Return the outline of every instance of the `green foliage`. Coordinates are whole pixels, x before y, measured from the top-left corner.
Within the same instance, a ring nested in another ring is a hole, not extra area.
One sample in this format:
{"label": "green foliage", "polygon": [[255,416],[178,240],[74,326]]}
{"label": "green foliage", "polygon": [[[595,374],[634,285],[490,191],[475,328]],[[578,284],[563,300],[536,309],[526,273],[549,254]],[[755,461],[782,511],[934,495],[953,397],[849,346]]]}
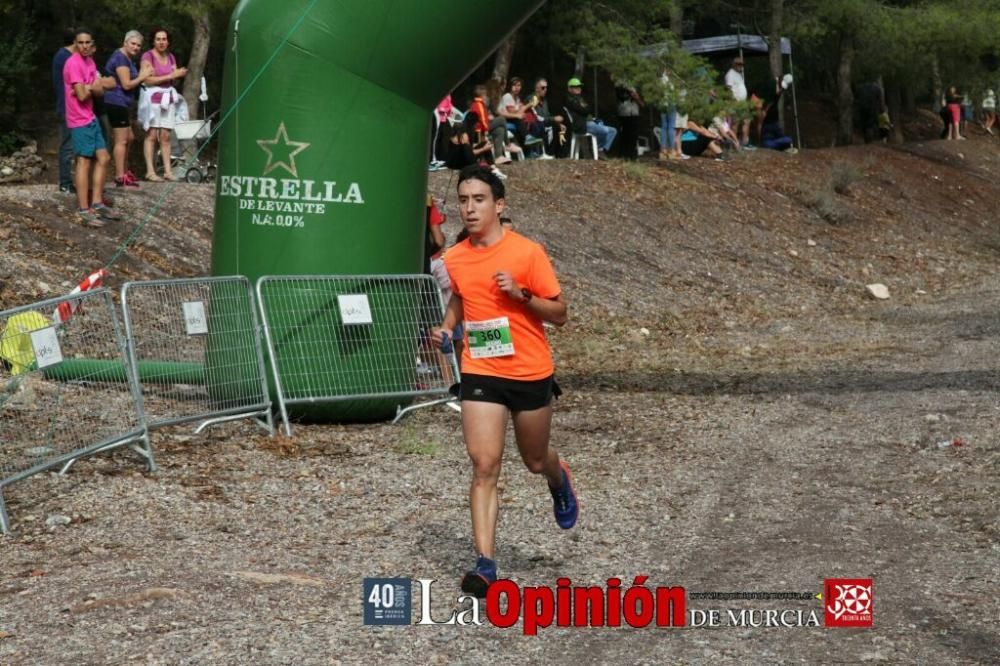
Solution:
{"label": "green foliage", "polygon": [[4,27],[0,34],[0,134],[7,134],[18,127],[18,118],[25,114],[35,114],[55,109],[51,82],[51,58],[63,44],[63,30],[72,26],[86,26],[93,31],[97,46],[96,63],[101,68],[113,50],[121,46],[124,33],[135,28],[145,35],[155,26],[165,26],[172,34],[171,48],[182,64],[186,62],[193,39],[192,16],[205,10],[211,14],[215,33],[212,38],[216,46],[206,66],[206,74],[213,99],[219,99],[215,92],[221,85],[224,36],[228,17],[239,0],[68,0],[0,0],[0,18]]}
{"label": "green foliage", "polygon": [[832,190],[838,194],[844,195],[848,193],[851,185],[863,179],[864,175],[862,171],[852,163],[846,162],[836,162],[831,166],[829,182]]}
{"label": "green foliage", "polygon": [[588,62],[607,70],[615,81],[635,87],[647,102],[662,109],[675,106],[697,123],[706,124],[715,116],[722,114],[749,117],[752,113],[748,103],[736,103],[727,87],[719,83],[720,76],[705,59],[685,52],[669,28],[669,18],[673,3],[669,0],[624,0],[613,4],[593,1],[557,0],[558,11],[568,19],[552,36],[567,54],[574,54],[582,48]]}
{"label": "green foliage", "polygon": [[11,117],[17,109],[17,102],[20,96],[25,90],[30,88],[29,84],[33,70],[32,61],[35,51],[35,46],[29,33],[23,28],[12,35],[0,33],[0,93],[0,131],[11,129]]}
{"label": "green foliage", "polygon": [[25,145],[25,142],[20,134],[14,131],[7,131],[0,133],[0,156],[11,154]]}
{"label": "green foliage", "polygon": [[849,36],[854,52],[853,82],[870,81],[882,76],[929,93],[932,63],[937,63],[945,84],[978,90],[997,78],[984,57],[1000,53],[1000,3],[995,0],[929,0],[923,1],[891,0],[786,0],[786,20],[788,31],[796,45],[797,61],[821,77],[835,71],[842,37]]}
{"label": "green foliage", "polygon": [[628,179],[640,183],[644,183],[649,176],[649,168],[645,163],[634,161],[626,161],[623,166],[623,174]]}
{"label": "green foliage", "polygon": [[407,424],[402,429],[398,442],[396,443],[395,450],[399,453],[407,455],[437,456],[441,451],[442,447],[441,443],[436,439],[425,439],[416,426],[412,424]]}

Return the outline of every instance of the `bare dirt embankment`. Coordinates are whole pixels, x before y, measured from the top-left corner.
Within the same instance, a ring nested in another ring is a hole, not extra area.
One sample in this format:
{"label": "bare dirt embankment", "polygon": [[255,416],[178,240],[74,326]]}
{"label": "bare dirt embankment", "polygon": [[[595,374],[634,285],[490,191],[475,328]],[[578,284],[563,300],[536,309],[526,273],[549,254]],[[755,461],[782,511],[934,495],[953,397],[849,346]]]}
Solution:
{"label": "bare dirt embankment", "polygon": [[[147,477],[125,452],[80,463],[65,477],[42,474],[5,492],[16,533],[0,540],[0,663],[275,663],[605,663],[792,662],[995,663],[1000,660],[1000,523],[998,519],[997,369],[1000,145],[978,141],[812,151],[794,157],[759,151],[723,164],[701,159],[670,165],[575,162],[514,164],[508,185],[515,225],[548,246],[571,304],[572,324],[552,334],[564,396],[557,407],[553,442],[572,464],[584,508],[578,528],[563,534],[552,524],[545,485],[524,471],[510,447],[503,473],[498,556],[502,573],[523,585],[553,585],[560,575],[585,586],[647,574],[654,585],[684,585],[688,591],[819,591],[826,577],[874,577],[874,628],[543,629],[539,637],[523,637],[518,627],[362,627],[361,578],[379,575],[437,579],[434,617],[446,617],[456,600],[458,576],[472,561],[466,498],[468,466],[455,413],[425,410],[400,425],[300,425],[292,439],[262,437],[248,424],[231,424],[197,437],[182,428],[153,435],[161,473]],[[131,228],[127,223],[88,231],[69,221],[70,203],[46,185],[0,189],[0,308],[60,294],[106,259]],[[114,273],[112,287],[129,278],[200,275],[208,271],[212,189],[181,184]],[[820,601],[688,601],[689,608],[794,609],[821,612]],[[150,185],[119,200],[135,222],[164,190]],[[448,198],[448,236],[459,230],[448,173],[434,173],[431,192]],[[863,286],[876,281],[889,287],[889,301],[870,300]],[[68,526],[46,527],[53,513],[70,517]],[[965,446],[940,449],[936,443],[957,437]]]}

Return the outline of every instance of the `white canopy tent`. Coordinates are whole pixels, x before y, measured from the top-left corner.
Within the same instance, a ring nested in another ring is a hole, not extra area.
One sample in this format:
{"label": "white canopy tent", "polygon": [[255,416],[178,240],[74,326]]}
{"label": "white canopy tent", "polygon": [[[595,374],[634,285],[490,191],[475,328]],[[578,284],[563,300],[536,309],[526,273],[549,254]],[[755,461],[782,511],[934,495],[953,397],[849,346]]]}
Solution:
{"label": "white canopy tent", "polygon": [[[682,41],[682,47],[690,53],[697,54],[734,50],[742,51],[747,50],[763,53],[767,53],[769,49],[768,41],[762,36],[754,35],[736,34],[738,35],[724,35],[705,38],[686,40]],[[791,57],[791,42],[789,38],[782,37],[781,42],[781,51],[783,55]]]}

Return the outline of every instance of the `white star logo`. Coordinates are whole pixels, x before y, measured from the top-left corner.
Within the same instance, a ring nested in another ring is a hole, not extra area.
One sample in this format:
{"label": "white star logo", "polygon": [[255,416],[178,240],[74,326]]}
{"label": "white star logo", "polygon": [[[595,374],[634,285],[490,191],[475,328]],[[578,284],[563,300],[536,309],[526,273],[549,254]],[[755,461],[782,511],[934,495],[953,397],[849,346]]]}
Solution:
{"label": "white star logo", "polygon": [[[310,146],[310,143],[293,141],[289,140],[285,126],[282,121],[273,140],[257,140],[258,146],[268,154],[268,160],[263,173],[265,175],[278,168],[285,168],[294,178],[298,177],[294,157]],[[281,158],[276,160],[275,153]]]}

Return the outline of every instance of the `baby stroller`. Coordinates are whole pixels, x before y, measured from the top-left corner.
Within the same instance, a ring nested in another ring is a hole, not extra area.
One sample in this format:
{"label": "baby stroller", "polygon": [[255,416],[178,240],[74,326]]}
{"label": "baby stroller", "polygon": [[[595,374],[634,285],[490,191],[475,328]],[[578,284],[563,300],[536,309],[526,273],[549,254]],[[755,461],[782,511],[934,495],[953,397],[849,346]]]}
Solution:
{"label": "baby stroller", "polygon": [[219,112],[217,111],[203,120],[197,120],[177,121],[174,126],[174,133],[177,140],[171,144],[181,149],[181,142],[194,142],[194,147],[188,151],[193,156],[189,159],[185,159],[182,155],[171,154],[171,167],[180,174],[184,181],[191,183],[200,183],[204,181],[214,181],[217,173],[217,163],[195,157],[199,152],[203,143],[211,137],[212,122]]}

